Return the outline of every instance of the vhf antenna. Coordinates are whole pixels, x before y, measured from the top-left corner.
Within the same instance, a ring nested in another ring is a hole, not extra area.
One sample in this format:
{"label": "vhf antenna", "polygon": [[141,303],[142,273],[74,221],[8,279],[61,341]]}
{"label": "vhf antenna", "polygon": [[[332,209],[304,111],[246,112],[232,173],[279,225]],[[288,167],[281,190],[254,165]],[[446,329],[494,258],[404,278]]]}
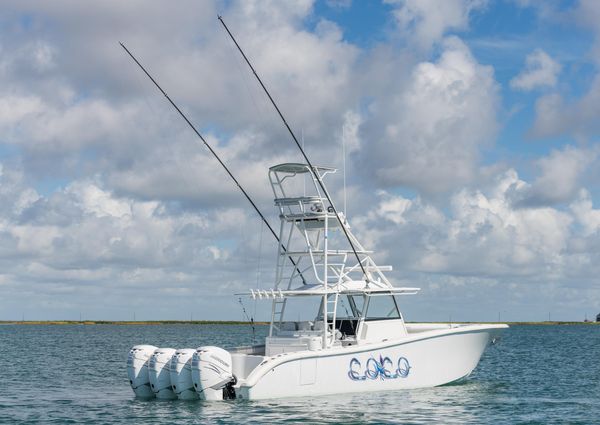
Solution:
{"label": "vhf antenna", "polygon": [[[225,170],[258,214],[282,248],[283,252],[287,252],[287,250],[283,243],[281,243],[279,238],[265,217],[238,181],[201,134],[180,109],[156,81],[121,41],[120,44],[127,53],[166,98],[179,114],[191,128],[221,165]],[[303,283],[308,284],[295,261],[288,255],[290,261],[302,279]]]}
{"label": "vhf antenna", "polygon": [[227,32],[248,65],[272,104],[294,141],[311,170],[316,177],[318,182],[330,205],[349,243],[361,269],[365,278],[367,285],[369,282],[369,277],[364,267],[356,249],[349,235],[347,230],[338,213],[331,198],[322,181],[317,169],[312,165],[305,152],[291,128],[288,124],[282,113],[276,103],[247,57],[242,49],[220,15],[219,14],[218,19],[221,23]]}

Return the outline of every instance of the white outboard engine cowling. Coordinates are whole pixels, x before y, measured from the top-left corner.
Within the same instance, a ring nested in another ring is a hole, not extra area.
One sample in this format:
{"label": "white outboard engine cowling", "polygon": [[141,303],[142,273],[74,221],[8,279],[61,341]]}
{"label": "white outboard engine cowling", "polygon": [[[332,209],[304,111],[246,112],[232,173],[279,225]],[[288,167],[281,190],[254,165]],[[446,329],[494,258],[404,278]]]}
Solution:
{"label": "white outboard engine cowling", "polygon": [[192,358],[192,377],[195,389],[198,393],[201,399],[208,400],[223,400],[223,388],[235,380],[232,371],[232,358],[229,352],[221,348],[213,346],[204,346],[197,349]]}
{"label": "white outboard engine cowling", "polygon": [[179,399],[184,400],[196,400],[200,397],[195,391],[192,379],[192,371],[191,369],[192,357],[195,352],[195,349],[178,349],[172,357],[170,365],[170,379],[173,390]]}
{"label": "white outboard engine cowling", "polygon": [[148,364],[148,371],[150,384],[153,391],[157,398],[162,399],[175,399],[177,398],[175,394],[172,390],[170,376],[170,361],[176,350],[172,348],[157,348],[150,358]]}
{"label": "white outboard engine cowling", "polygon": [[153,398],[155,395],[151,388],[149,379],[148,364],[149,359],[157,348],[157,347],[149,345],[135,345],[129,352],[127,363],[127,371],[130,384],[136,396],[142,398]]}

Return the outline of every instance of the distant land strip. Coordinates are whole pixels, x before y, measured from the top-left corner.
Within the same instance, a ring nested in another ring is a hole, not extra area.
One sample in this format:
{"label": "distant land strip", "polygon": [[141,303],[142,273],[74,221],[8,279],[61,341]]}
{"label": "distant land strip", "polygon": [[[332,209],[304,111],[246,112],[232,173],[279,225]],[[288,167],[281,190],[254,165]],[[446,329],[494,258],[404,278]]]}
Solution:
{"label": "distant land strip", "polygon": [[[172,320],[150,321],[116,321],[94,320],[75,321],[73,320],[49,320],[47,321],[0,321],[0,325],[4,325],[8,324],[15,325],[181,325],[246,325],[250,325],[253,323],[246,321],[206,321],[202,320],[196,321],[182,321]],[[268,325],[268,322],[254,322],[255,325]]]}
{"label": "distant land strip", "polygon": [[[247,321],[209,321],[205,320],[193,321],[162,320],[152,321],[116,321],[94,320],[75,321],[71,320],[49,320],[47,321],[0,321],[0,325],[252,325],[252,323]],[[600,322],[568,321],[551,321],[529,322],[451,322],[453,324],[473,324],[477,323],[492,324],[499,323],[511,325],[600,325]],[[269,325],[269,322],[264,322],[256,321],[254,325]],[[442,323],[449,324],[450,322],[405,322],[408,323]]]}

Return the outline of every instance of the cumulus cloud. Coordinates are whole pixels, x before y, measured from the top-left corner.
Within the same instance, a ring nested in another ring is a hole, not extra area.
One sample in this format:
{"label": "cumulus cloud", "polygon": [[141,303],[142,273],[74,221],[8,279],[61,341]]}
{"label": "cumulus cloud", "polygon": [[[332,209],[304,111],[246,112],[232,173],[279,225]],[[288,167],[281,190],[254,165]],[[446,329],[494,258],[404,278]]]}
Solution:
{"label": "cumulus cloud", "polygon": [[596,234],[600,231],[600,209],[594,209],[590,193],[586,189],[581,189],[576,200],[570,205],[570,208],[582,227],[584,236],[590,236]]}
{"label": "cumulus cloud", "polygon": [[[600,75],[596,71],[588,87],[579,95],[566,95],[562,93],[551,93],[541,97],[537,100],[535,108],[536,114],[535,121],[530,132],[532,136],[540,138],[548,137],[569,136],[584,141],[596,136],[600,133],[600,117],[597,106],[600,99]],[[581,0],[566,12],[554,11],[553,16],[563,20],[568,19],[568,22],[573,23],[591,31],[595,41],[588,55],[595,63],[600,63],[600,5],[597,1]],[[549,71],[539,75],[546,74],[547,81],[551,82]],[[550,62],[546,59],[546,68],[550,67]]]}
{"label": "cumulus cloud", "polygon": [[[346,124],[350,150],[356,149],[359,116],[345,113],[356,103],[358,89],[352,85],[359,48],[344,41],[342,31],[333,23],[321,19],[312,30],[304,24],[312,12],[312,0],[286,4],[279,2],[182,2],[168,7],[137,2],[82,5],[59,1],[50,6],[28,1],[6,4],[0,20],[4,29],[0,62],[0,129],[3,135],[0,148],[8,147],[21,171],[4,163],[0,210],[0,255],[3,299],[14,303],[39,287],[31,308],[42,309],[58,292],[73,294],[69,303],[84,302],[83,286],[88,287],[87,294],[99,293],[93,288],[111,288],[113,304],[128,307],[119,301],[125,293],[143,288],[146,294],[135,298],[148,309],[154,289],[164,295],[179,289],[187,294],[228,293],[247,285],[248,251],[255,254],[260,231],[254,211],[242,209],[247,204],[228,177],[117,44],[124,41],[194,122],[267,214],[272,210],[265,169],[274,163],[298,159],[297,153],[271,107],[216,19],[217,11],[223,14],[297,133],[304,132],[308,149],[319,153],[313,157],[330,159],[332,148],[338,154],[341,124]],[[65,182],[63,187],[53,186],[49,179]],[[45,195],[34,190],[37,185],[45,187]],[[213,309],[204,317],[219,316]],[[0,303],[3,312],[9,305]]]}
{"label": "cumulus cloud", "polygon": [[[197,143],[179,144],[158,148],[137,160],[127,168],[119,169],[107,175],[106,180],[118,193],[147,200],[158,199],[209,208],[213,207],[238,205],[246,202],[242,194],[225,170],[203,144],[199,139]],[[277,163],[286,162],[286,157],[278,154],[265,155],[267,141],[263,135],[249,132],[237,134],[225,142],[218,139],[210,134],[206,136],[208,143],[214,149],[242,186],[258,204],[262,208],[270,210],[272,193],[267,178],[267,169]]]}
{"label": "cumulus cloud", "polygon": [[4,165],[0,162],[0,220],[5,220],[8,222],[14,220],[25,210],[38,200],[40,196],[33,188],[27,186],[25,182],[25,178],[22,171]]}
{"label": "cumulus cloud", "polygon": [[535,137],[541,138],[568,135],[582,141],[586,141],[600,133],[600,117],[597,106],[600,101],[600,75],[596,75],[588,91],[580,98],[566,102],[562,95],[554,93],[540,97],[535,103],[535,120],[530,133]]}
{"label": "cumulus cloud", "polygon": [[464,30],[468,28],[470,14],[474,11],[483,8],[488,2],[484,0],[449,0],[441,2],[433,0],[385,0],[395,6],[394,14],[399,28],[403,35],[408,38],[421,49],[428,49],[435,43],[441,40],[448,31],[455,30]]}
{"label": "cumulus cloud", "polygon": [[[153,291],[157,294],[176,289],[200,294],[207,291],[216,294],[242,288],[244,277],[237,272],[244,269],[244,258],[237,250],[243,251],[255,246],[258,233],[247,236],[246,240],[238,237],[239,230],[258,219],[239,208],[224,208],[211,212],[185,211],[170,211],[168,205],[155,201],[140,201],[116,195],[93,180],[76,181],[48,196],[41,196],[26,185],[19,170],[2,165],[0,179],[0,194],[2,209],[0,219],[0,262],[2,269],[0,276],[11,284],[2,290],[11,291],[13,297],[28,291],[67,290],[71,292],[82,285],[104,288],[120,283],[123,287],[115,286],[108,298],[115,299],[127,292],[131,285]],[[31,296],[31,303],[45,303],[43,297]],[[221,245],[228,238],[240,238],[238,243]],[[197,282],[203,282],[202,286],[196,288]],[[222,285],[222,279],[229,279]]]}
{"label": "cumulus cloud", "polygon": [[344,114],[344,121],[342,127],[342,132],[341,136],[344,140],[341,141],[341,143],[345,143],[346,147],[346,151],[349,153],[360,150],[361,146],[359,131],[360,127],[362,123],[362,116],[358,112],[350,110]]}
{"label": "cumulus cloud", "polygon": [[580,189],[581,176],[595,159],[597,155],[596,151],[587,149],[580,149],[568,146],[561,150],[554,150],[547,156],[536,160],[536,166],[540,169],[540,174],[532,184],[515,188],[512,195],[515,206],[520,207],[526,207],[552,205],[571,201]]}
{"label": "cumulus cloud", "polygon": [[[62,0],[47,4],[27,0],[5,4],[0,19],[3,34],[0,76],[0,310],[6,315],[26,307],[40,318],[65,318],[61,312],[85,308],[99,317],[122,318],[137,308],[139,318],[173,318],[174,314],[194,312],[194,317],[229,319],[239,310],[215,309],[215,297],[227,294],[217,305],[227,305],[230,294],[258,283],[247,279],[262,264],[258,286],[272,285],[273,245],[257,217],[217,163],[116,43],[123,40],[189,116],[268,216],[277,222],[265,171],[273,163],[299,160],[298,153],[258,86],[216,20],[217,12],[223,14],[298,135],[302,134],[313,162],[341,166],[342,142],[346,143],[350,221],[363,244],[403,271],[394,275],[398,284],[425,284],[434,297],[447,296],[455,284],[489,288],[514,285],[510,291],[527,300],[521,282],[568,279],[576,285],[598,271],[598,209],[580,183],[593,150],[562,149],[537,162],[539,177],[528,183],[495,163],[481,171],[480,152],[495,140],[499,99],[493,68],[480,64],[464,41],[447,34],[468,29],[470,15],[486,6],[484,1],[394,1],[392,7],[399,32],[411,42],[403,45],[395,36],[363,49],[348,42],[340,26],[314,15],[314,1],[179,2],[168,6],[137,1],[82,4]],[[558,98],[546,108],[554,131],[568,131],[570,118],[587,109]],[[341,199],[341,173],[328,177],[332,195]],[[398,195],[399,185],[416,191],[413,197]],[[560,114],[565,103],[573,112]]]}
{"label": "cumulus cloud", "polygon": [[558,76],[561,70],[561,65],[541,49],[537,49],[527,56],[525,67],[519,74],[510,81],[510,84],[513,89],[527,91],[542,87],[553,87],[556,85]]}
{"label": "cumulus cloud", "polygon": [[[587,282],[593,274],[579,268],[596,260],[600,253],[588,248],[598,242],[599,210],[594,209],[588,193],[583,191],[567,211],[547,206],[523,209],[513,206],[512,191],[516,188],[523,188],[528,186],[512,168],[494,177],[494,183],[486,189],[464,189],[451,196],[451,210],[444,211],[418,197],[413,199],[380,191],[378,205],[367,214],[357,218],[355,222],[360,231],[375,228],[375,232],[369,231],[370,243],[384,249],[383,259],[400,268],[399,275],[407,275],[411,272],[442,274],[448,276],[446,284],[453,282],[450,276],[472,276],[493,281],[517,279],[521,284],[538,284],[545,280],[559,283],[574,276],[572,266],[583,272],[575,281]],[[464,284],[464,279],[457,279],[456,284]],[[581,250],[582,243],[587,249]]]}
{"label": "cumulus cloud", "polygon": [[463,42],[456,38],[449,38],[444,43],[444,48],[437,62],[422,62],[415,67],[409,81],[407,89],[373,106],[373,114],[377,116],[369,123],[370,129],[379,138],[371,143],[372,149],[367,153],[370,164],[376,164],[373,172],[377,180],[386,185],[404,185],[428,193],[437,193],[449,190],[468,182],[474,177],[480,150],[484,146],[489,146],[493,141],[497,127],[496,116],[498,100],[498,90],[491,67],[480,65]]}
{"label": "cumulus cloud", "polygon": [[22,122],[27,117],[39,113],[42,106],[40,98],[33,96],[3,96],[0,100],[0,126],[5,134],[14,129],[15,125]]}
{"label": "cumulus cloud", "polygon": [[[312,1],[295,2],[293,7],[275,2],[235,2],[226,8],[208,1],[199,6],[192,2],[169,8],[167,20],[161,7],[148,8],[134,2],[125,5],[78,7],[69,2],[57,2],[50,8],[25,2],[9,5],[5,15],[18,21],[19,13],[31,12],[32,27],[26,38],[16,31],[8,35],[15,46],[28,46],[31,38],[43,39],[55,66],[41,75],[27,77],[16,64],[15,55],[7,54],[2,58],[5,77],[16,93],[38,93],[44,102],[45,110],[55,106],[57,116],[86,101],[79,96],[54,104],[57,92],[89,93],[94,100],[109,102],[114,109],[126,108],[132,95],[145,102],[133,106],[152,116],[145,103],[155,107],[154,97],[161,101],[155,90],[120,48],[116,41],[124,41],[166,88],[193,116],[201,118],[199,124],[216,126],[228,132],[247,127],[262,126],[270,131],[281,126],[274,116],[273,111],[216,19],[217,9],[222,12],[295,128],[303,128],[306,135],[313,137],[327,121],[338,114],[339,108],[347,98],[344,94],[358,50],[343,40],[341,31],[334,24],[323,21],[316,32],[306,31],[301,22],[311,13]],[[63,36],[68,33],[81,34],[74,40],[70,39],[67,50]],[[40,55],[28,47],[26,57],[32,62]],[[177,27],[177,43],[172,43],[173,27]],[[147,35],[149,22],[153,23],[149,39]],[[153,25],[160,21],[169,25]],[[129,19],[134,10],[136,19]],[[84,32],[81,27],[83,21],[86,27]]]}
{"label": "cumulus cloud", "polygon": [[591,0],[580,0],[574,7],[573,14],[577,23],[591,29],[595,34],[595,42],[592,49],[593,57],[597,62],[600,62],[600,5],[597,1]]}

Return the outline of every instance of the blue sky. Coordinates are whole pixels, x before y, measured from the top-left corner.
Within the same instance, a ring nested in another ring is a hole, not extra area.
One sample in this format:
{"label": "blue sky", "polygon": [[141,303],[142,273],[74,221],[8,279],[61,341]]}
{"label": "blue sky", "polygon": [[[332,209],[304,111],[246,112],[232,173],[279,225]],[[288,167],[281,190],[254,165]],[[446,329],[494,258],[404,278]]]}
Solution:
{"label": "blue sky", "polygon": [[[276,223],[266,169],[276,163],[300,159],[276,115],[219,26],[216,15],[222,14],[261,74],[297,134],[303,134],[313,162],[341,167],[342,127],[346,136],[349,220],[361,241],[375,252],[377,262],[394,265],[389,277],[397,285],[421,286],[422,292],[403,306],[408,320],[497,320],[545,320],[550,311],[554,319],[579,320],[600,312],[600,185],[598,135],[600,131],[600,3],[590,0],[556,1],[417,0],[361,1],[352,0],[246,1],[117,2],[85,3],[63,0],[48,4],[31,1],[5,2],[0,24],[0,320],[77,318],[104,319],[137,319],[243,318],[234,293],[254,286],[271,287],[274,248],[253,211],[220,168],[117,44],[122,40],[151,71],[233,169],[261,209]],[[330,179],[333,196],[341,200],[341,176]]]}

